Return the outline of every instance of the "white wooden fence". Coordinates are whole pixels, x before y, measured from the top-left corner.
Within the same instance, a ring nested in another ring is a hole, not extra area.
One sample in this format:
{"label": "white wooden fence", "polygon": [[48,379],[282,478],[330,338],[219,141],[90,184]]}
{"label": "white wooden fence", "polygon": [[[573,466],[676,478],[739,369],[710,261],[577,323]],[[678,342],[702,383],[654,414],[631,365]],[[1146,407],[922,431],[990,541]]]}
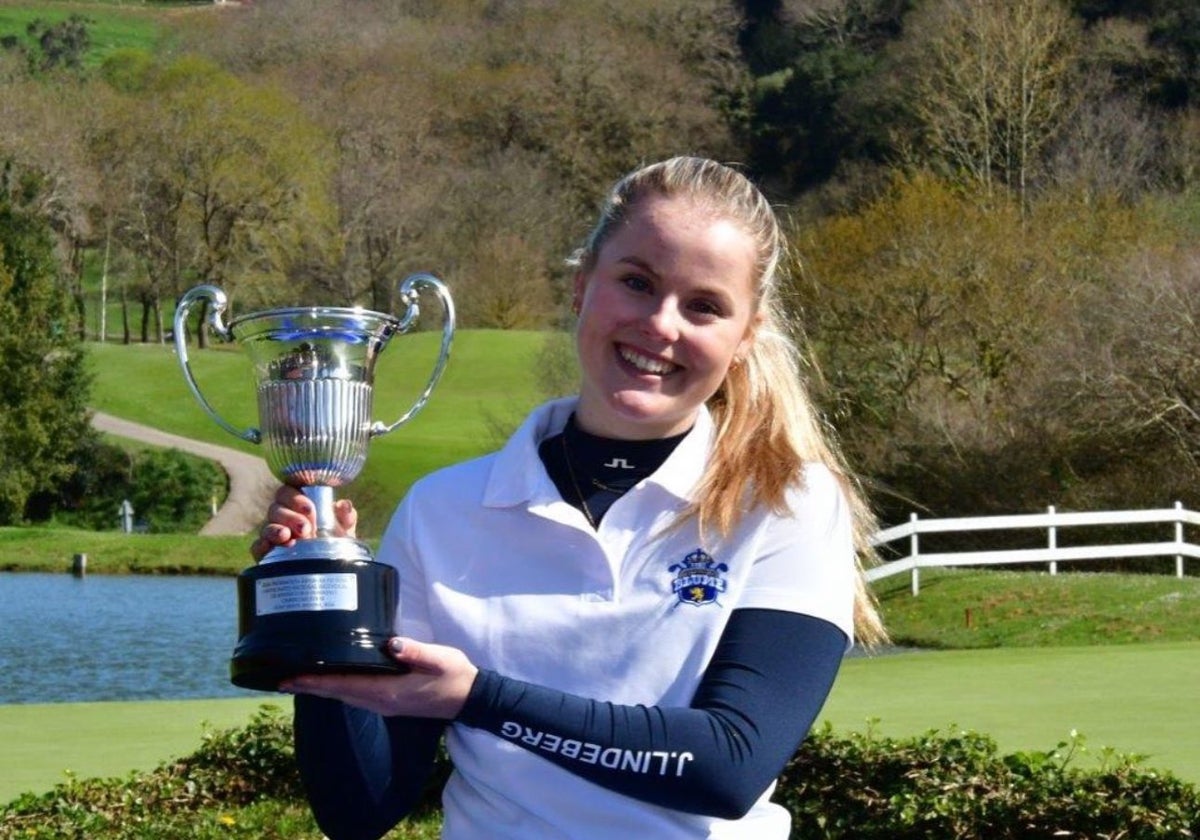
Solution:
{"label": "white wooden fence", "polygon": [[[1045,514],[1011,515],[921,520],[914,512],[909,522],[880,531],[871,539],[875,546],[884,546],[908,539],[907,554],[867,570],[866,579],[873,581],[910,571],[912,595],[919,594],[919,573],[922,568],[1047,562],[1050,574],[1056,574],[1058,562],[1145,557],[1175,557],[1175,576],[1184,577],[1184,558],[1200,558],[1200,546],[1185,540],[1185,525],[1200,525],[1200,513],[1184,509],[1177,501],[1174,508],[1127,511],[1060,513],[1050,506]],[[1011,530],[1016,529],[1042,529],[1046,531],[1046,547],[1017,549],[920,553],[920,536],[924,534]],[[1138,525],[1160,523],[1173,525],[1173,539],[1155,542],[1058,546],[1058,529],[1102,525]]]}

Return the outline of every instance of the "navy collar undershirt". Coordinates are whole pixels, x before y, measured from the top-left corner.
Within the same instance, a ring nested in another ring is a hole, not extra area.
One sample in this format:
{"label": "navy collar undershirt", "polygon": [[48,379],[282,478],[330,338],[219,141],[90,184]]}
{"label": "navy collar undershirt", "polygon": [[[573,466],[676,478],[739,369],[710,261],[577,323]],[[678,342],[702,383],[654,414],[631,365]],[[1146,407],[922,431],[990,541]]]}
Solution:
{"label": "navy collar undershirt", "polygon": [[608,438],[591,434],[581,429],[572,413],[562,433],[543,440],[538,449],[540,459],[563,499],[581,511],[595,528],[612,504],[629,490],[660,467],[684,438],[687,432],[666,438],[646,440],[628,440]]}

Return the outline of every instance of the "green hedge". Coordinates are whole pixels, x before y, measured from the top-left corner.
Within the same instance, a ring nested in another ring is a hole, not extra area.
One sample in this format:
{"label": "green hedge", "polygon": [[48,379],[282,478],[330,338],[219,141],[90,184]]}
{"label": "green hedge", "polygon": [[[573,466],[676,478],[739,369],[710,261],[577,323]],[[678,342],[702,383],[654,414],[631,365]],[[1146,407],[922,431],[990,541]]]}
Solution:
{"label": "green hedge", "polygon": [[[1200,837],[1200,790],[1169,775],[1140,769],[1136,758],[1109,754],[1100,770],[1075,769],[1071,760],[1083,743],[1079,736],[1049,752],[1000,755],[993,740],[973,732],[933,731],[911,739],[880,738],[869,732],[840,735],[827,726],[811,736],[782,775],[775,798],[794,814],[793,838],[824,838],[952,840],[956,838],[1138,840]],[[245,728],[205,734],[203,746],[193,755],[123,779],[69,781],[44,794],[27,794],[0,808],[0,838],[119,840],[130,838],[321,838],[306,809],[293,758],[290,719],[276,707],[263,706]],[[438,791],[449,768],[444,755],[416,819],[393,832],[392,837],[436,838]]]}
{"label": "green hedge", "polygon": [[1050,751],[1000,755],[993,739],[970,731],[930,732],[915,738],[897,740],[861,733],[840,736],[827,727],[811,735],[781,778],[776,800],[787,806],[794,816],[794,837],[869,840],[949,840],[986,837],[990,840],[1032,840],[1039,838],[1135,840],[1200,837],[1200,790],[1168,774],[1141,769],[1137,757],[1109,753],[1098,771],[1072,767],[1072,758],[1084,745],[1080,735]]}

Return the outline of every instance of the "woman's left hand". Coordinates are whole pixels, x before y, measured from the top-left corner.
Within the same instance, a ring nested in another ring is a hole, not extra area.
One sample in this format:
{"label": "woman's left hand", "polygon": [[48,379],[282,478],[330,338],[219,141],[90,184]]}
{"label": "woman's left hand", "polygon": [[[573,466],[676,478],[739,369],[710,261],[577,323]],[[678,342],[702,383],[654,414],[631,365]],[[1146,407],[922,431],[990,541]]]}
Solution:
{"label": "woman's left hand", "polygon": [[396,661],[409,667],[409,673],[395,675],[321,674],[298,675],[280,683],[279,690],[288,693],[304,693],[334,699],[387,716],[404,716],[452,719],[461,711],[478,671],[462,651],[452,647],[420,642],[407,638],[395,637],[389,641],[388,651]]}

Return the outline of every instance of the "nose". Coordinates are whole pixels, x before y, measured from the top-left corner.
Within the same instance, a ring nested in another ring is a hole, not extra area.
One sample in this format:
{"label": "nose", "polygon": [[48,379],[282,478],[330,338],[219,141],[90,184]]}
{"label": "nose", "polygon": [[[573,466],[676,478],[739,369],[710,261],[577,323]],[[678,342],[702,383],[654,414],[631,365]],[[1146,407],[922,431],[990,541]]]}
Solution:
{"label": "nose", "polygon": [[675,301],[669,297],[664,297],[654,301],[648,307],[643,321],[645,334],[667,342],[672,342],[678,339],[682,322],[682,316]]}

